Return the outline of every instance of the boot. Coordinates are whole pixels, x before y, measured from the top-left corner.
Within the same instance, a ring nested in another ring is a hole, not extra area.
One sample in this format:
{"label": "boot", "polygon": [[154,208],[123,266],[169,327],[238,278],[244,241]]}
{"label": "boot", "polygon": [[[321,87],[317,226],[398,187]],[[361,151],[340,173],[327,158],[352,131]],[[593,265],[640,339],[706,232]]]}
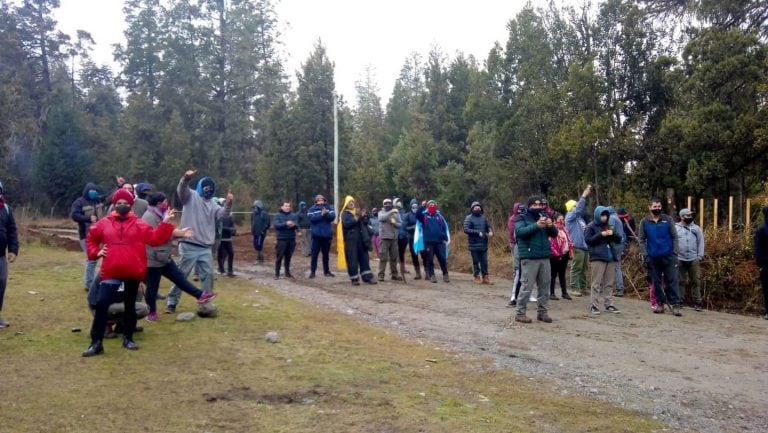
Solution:
{"label": "boot", "polygon": [[483,280],[482,279],[479,275],[475,275],[474,278],[474,282],[477,284],[482,284]]}
{"label": "boot", "polygon": [[407,272],[405,268],[405,263],[404,261],[400,261],[399,264],[400,275],[402,275],[404,276]]}
{"label": "boot", "polygon": [[482,284],[490,285],[492,284],[488,275],[482,277]]}
{"label": "boot", "polygon": [[264,260],[263,252],[262,251],[258,251],[257,257],[257,261],[259,264],[263,264]]}
{"label": "boot", "polygon": [[89,357],[101,354],[105,351],[104,350],[101,340],[95,340],[97,341],[93,341],[86,351],[85,350],[82,354],[83,357]]}
{"label": "boot", "polygon": [[414,280],[421,280],[422,278],[421,271],[420,273],[420,268],[417,266],[415,266],[415,275]]}
{"label": "boot", "polygon": [[552,319],[550,318],[546,312],[541,312],[537,314],[537,321],[548,323],[552,323]]}

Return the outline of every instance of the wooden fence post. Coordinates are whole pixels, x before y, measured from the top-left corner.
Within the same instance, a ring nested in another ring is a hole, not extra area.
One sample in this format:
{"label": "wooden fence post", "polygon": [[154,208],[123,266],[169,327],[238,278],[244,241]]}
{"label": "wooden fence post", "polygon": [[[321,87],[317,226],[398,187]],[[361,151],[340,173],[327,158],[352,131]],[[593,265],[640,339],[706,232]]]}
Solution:
{"label": "wooden fence post", "polygon": [[746,201],[746,210],[745,229],[745,233],[749,233],[751,230],[751,199],[748,198]]}
{"label": "wooden fence post", "polygon": [[699,224],[703,231],[704,227],[704,221],[705,203],[703,198],[702,198],[700,199],[699,200],[699,210],[698,208],[700,222]]}
{"label": "wooden fence post", "polygon": [[713,228],[716,232],[717,229],[718,223],[718,199],[716,198],[714,199],[713,212]]}

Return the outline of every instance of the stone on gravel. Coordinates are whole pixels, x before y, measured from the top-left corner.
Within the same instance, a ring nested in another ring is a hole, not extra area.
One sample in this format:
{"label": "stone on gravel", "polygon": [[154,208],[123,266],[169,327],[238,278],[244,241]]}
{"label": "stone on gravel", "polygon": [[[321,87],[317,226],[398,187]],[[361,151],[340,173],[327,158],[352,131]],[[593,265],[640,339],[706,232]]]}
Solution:
{"label": "stone on gravel", "polygon": [[176,320],[182,322],[191,321],[195,319],[195,314],[191,312],[184,312],[177,315]]}
{"label": "stone on gravel", "polygon": [[280,341],[280,337],[277,331],[269,331],[265,336],[266,341],[267,341],[271,343],[279,343]]}
{"label": "stone on gravel", "polygon": [[217,317],[218,313],[218,308],[213,302],[207,302],[202,304],[198,304],[197,315],[203,318],[212,318]]}

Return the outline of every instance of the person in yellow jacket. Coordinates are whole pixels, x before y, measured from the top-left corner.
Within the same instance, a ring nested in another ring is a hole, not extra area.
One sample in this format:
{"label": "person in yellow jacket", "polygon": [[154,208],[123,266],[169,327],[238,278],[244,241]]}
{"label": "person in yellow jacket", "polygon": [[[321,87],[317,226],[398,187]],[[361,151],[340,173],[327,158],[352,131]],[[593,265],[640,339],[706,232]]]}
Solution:
{"label": "person in yellow jacket", "polygon": [[346,269],[353,285],[360,285],[360,279],[369,284],[377,284],[371,271],[367,252],[371,249],[371,234],[368,227],[368,214],[363,210],[357,209],[353,196],[346,196],[342,210],[340,222],[337,226],[337,246],[338,268]]}

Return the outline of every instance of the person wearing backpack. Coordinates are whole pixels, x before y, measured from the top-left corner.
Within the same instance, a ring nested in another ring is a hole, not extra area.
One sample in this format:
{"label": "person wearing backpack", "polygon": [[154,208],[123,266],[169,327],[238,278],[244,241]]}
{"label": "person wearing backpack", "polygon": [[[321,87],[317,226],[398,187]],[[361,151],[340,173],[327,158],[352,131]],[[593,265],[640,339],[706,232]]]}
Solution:
{"label": "person wearing backpack", "polygon": [[705,245],[703,231],[694,221],[694,212],[687,208],[684,208],[679,212],[680,220],[676,225],[676,229],[678,237],[678,247],[677,256],[679,264],[678,268],[679,274],[678,281],[679,295],[681,303],[684,301],[686,292],[686,285],[690,285],[692,294],[695,311],[701,311],[703,302],[700,287],[700,262],[704,255]]}

